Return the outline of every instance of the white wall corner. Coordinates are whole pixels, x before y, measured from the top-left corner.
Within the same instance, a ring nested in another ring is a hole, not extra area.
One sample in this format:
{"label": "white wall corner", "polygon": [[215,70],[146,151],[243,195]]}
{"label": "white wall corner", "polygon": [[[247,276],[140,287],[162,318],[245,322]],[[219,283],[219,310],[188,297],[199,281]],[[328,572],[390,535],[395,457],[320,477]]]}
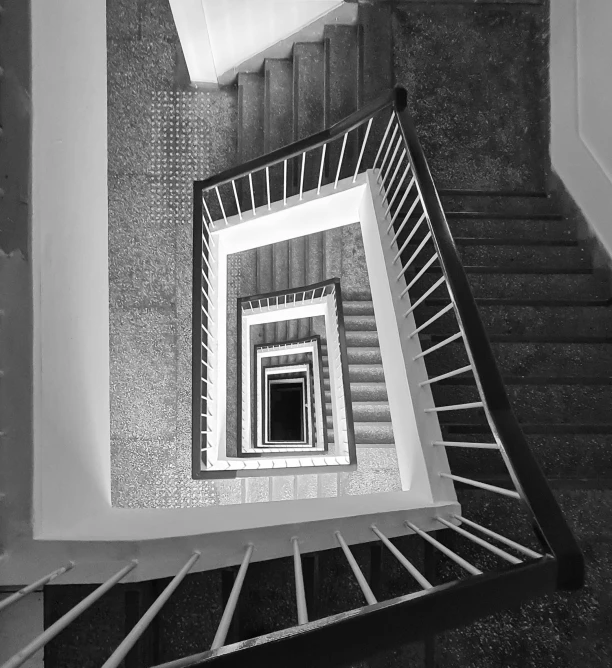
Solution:
{"label": "white wall corner", "polygon": [[609,71],[612,60],[612,41],[608,40],[612,24],[612,3],[593,0],[555,0],[551,5],[550,30],[551,144],[550,150],[552,166],[583,213],[594,234],[608,254],[612,256],[612,133],[609,128],[612,111],[612,89],[609,78]]}
{"label": "white wall corner", "polygon": [[169,0],[174,20],[189,74],[191,82],[195,84],[217,84],[218,79],[204,7],[204,0]]}

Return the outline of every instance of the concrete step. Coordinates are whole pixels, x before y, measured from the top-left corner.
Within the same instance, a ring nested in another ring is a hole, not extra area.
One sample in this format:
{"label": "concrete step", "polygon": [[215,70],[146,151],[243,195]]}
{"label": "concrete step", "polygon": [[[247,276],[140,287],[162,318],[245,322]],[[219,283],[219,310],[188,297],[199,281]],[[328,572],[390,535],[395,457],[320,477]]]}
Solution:
{"label": "concrete step", "polygon": [[[324,32],[325,65],[324,76],[325,93],[324,104],[325,127],[329,127],[356,111],[358,104],[358,68],[347,67],[347,63],[359,63],[359,47],[358,28],[354,26],[336,25],[330,24],[325,27]],[[339,178],[344,178],[353,172],[359,151],[356,132],[349,134],[346,144]],[[342,142],[331,142],[327,149],[324,183],[335,180]]]}
{"label": "concrete step", "polygon": [[[539,434],[527,435],[527,440],[547,477],[612,477],[612,433],[607,434]],[[495,452],[470,450],[466,448],[448,447],[447,452],[452,471],[457,475],[468,477],[476,471],[480,477],[495,476],[505,476],[507,471],[501,456]],[[460,439],[470,442],[483,442],[487,440],[481,436],[464,435]]]}
{"label": "concrete step", "polygon": [[378,347],[378,336],[376,331],[346,331],[345,335],[347,347]]}
{"label": "concrete step", "polygon": [[[238,88],[238,125],[237,148],[238,162],[244,162],[264,154],[264,79],[255,73],[239,73],[237,82]],[[253,175],[253,182],[256,206],[264,205],[265,175],[261,172]],[[250,200],[250,189],[243,179],[240,184],[241,190],[241,201],[243,205]],[[212,204],[216,204],[212,198]]]}
{"label": "concrete step", "polygon": [[452,219],[457,212],[476,212],[480,215],[488,213],[493,214],[500,214],[506,216],[514,214],[519,215],[559,214],[558,207],[554,199],[541,192],[526,193],[521,195],[512,195],[496,193],[488,194],[484,191],[443,190],[439,191],[443,208],[447,216]]}
{"label": "concrete step", "polygon": [[376,321],[374,315],[345,315],[344,318],[345,331],[376,331]]}
{"label": "concrete step", "polygon": [[[325,55],[323,43],[295,43],[293,50],[293,105],[294,127],[294,140],[302,139],[323,130],[325,126],[324,109],[324,85]],[[303,185],[305,192],[317,186],[318,180],[318,160],[306,160]],[[297,157],[294,161],[294,186],[298,188],[301,168],[301,161]]]}
{"label": "concrete step", "polygon": [[[607,424],[610,420],[610,405],[612,405],[612,385],[607,378],[605,384],[600,384],[556,383],[554,378],[550,378],[548,384],[506,384],[506,390],[519,422],[531,423]],[[480,400],[475,386],[453,385],[442,385],[436,384],[432,389],[434,400],[437,406],[466,403]],[[452,411],[440,413],[440,420],[444,422],[453,422],[459,414],[461,423],[481,422],[485,419],[482,409],[469,409],[460,411]]]}
{"label": "concrete step", "polygon": [[[545,300],[556,300],[564,298],[591,300],[610,298],[610,288],[606,281],[589,273],[580,274],[554,273],[549,274],[519,273],[472,273],[468,271],[468,278],[475,298],[490,298],[523,299],[527,296],[532,299]],[[414,300],[440,278],[441,271],[425,273],[411,291],[411,296]]]}
{"label": "concrete step", "polygon": [[[519,336],[524,340],[562,337],[610,337],[612,333],[612,312],[609,308],[600,306],[578,306],[516,305],[510,300],[507,305],[480,305],[479,309],[481,317],[490,335]],[[457,323],[450,311],[422,331],[426,336],[436,334],[451,334],[457,332]],[[417,325],[423,323],[437,313],[440,309],[427,306],[416,310]]]}
{"label": "concrete step", "polygon": [[[369,383],[384,383],[384,372],[381,364],[357,364],[349,364],[349,376],[351,383],[356,383],[360,382]],[[326,388],[329,388],[329,373],[327,367],[324,368],[324,383]]]}
{"label": "concrete step", "polygon": [[[359,78],[358,99],[359,97],[359,108],[378,97],[394,85],[392,20],[390,7],[386,4],[380,3],[368,4],[362,3],[359,8],[359,37],[360,41]],[[369,168],[373,164],[377,149],[383,137],[387,121],[382,119],[382,113],[373,124],[364,154],[363,162],[364,166]],[[364,128],[359,134],[363,136]]]}
{"label": "concrete step", "polygon": [[[366,422],[370,423],[379,422],[391,422],[389,405],[387,401],[357,401],[353,398],[352,402],[353,418],[355,424]],[[327,403],[327,409],[329,413],[327,420],[327,426],[331,428],[333,424],[331,413],[331,403]]]}
{"label": "concrete step", "polygon": [[[536,267],[540,270],[544,269],[557,272],[561,272],[569,270],[581,270],[588,273],[591,268],[591,256],[584,247],[577,245],[529,244],[520,242],[508,244],[508,240],[463,238],[454,237],[463,264],[467,266],[493,267],[503,272],[504,269],[518,267],[525,268]],[[418,245],[410,243],[402,253],[403,262],[407,262],[416,250]],[[422,259],[426,259],[434,253],[424,249]]]}
{"label": "concrete step", "polygon": [[[363,365],[382,364],[380,349],[378,346],[366,346],[352,345],[347,347],[347,354],[349,365]],[[327,351],[326,348],[322,351],[324,363],[327,363]]]}
{"label": "concrete step", "polygon": [[[357,444],[394,444],[392,424],[389,422],[354,422],[355,438]],[[328,428],[328,439],[333,443],[333,429]]]}
{"label": "concrete step", "polygon": [[373,301],[369,300],[365,300],[363,301],[343,301],[343,313],[345,317],[349,316],[366,315],[374,315]]}
{"label": "concrete step", "polygon": [[[351,378],[350,388],[351,390],[351,398],[352,402],[361,401],[388,401],[386,385],[384,382],[353,382]],[[331,399],[331,391],[329,388],[329,380],[325,381],[325,396],[328,403]]]}
{"label": "concrete step", "polygon": [[567,220],[556,220],[544,219],[536,220],[514,219],[476,218],[450,217],[448,219],[453,237],[490,238],[502,240],[508,238],[517,239],[555,242],[556,241],[571,241],[577,239],[577,232],[575,223]]}
{"label": "concrete step", "polygon": [[[600,343],[539,343],[517,342],[493,342],[492,349],[501,371],[505,376],[518,377],[543,376],[608,377],[612,377],[612,344]],[[426,357],[427,372],[433,377],[463,366],[469,362],[463,344],[458,341],[450,344]]]}
{"label": "concrete step", "polygon": [[341,291],[343,302],[346,301],[371,301],[372,299],[371,290],[361,287],[349,286],[346,285],[342,286],[341,284]]}

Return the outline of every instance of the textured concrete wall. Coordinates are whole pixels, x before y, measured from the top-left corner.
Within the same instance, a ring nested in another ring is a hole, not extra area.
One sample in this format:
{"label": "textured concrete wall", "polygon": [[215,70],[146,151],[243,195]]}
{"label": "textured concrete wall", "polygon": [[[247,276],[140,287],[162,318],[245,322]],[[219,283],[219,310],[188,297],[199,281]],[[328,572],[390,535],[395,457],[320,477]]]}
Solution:
{"label": "textured concrete wall", "polygon": [[113,504],[134,507],[160,507],[199,506],[217,502],[210,482],[190,480],[191,434],[191,342],[192,182],[232,165],[235,157],[236,107],[233,93],[196,91],[188,88],[186,72],[168,1],[135,2],[123,0],[107,0],[108,78],[108,135],[111,421],[113,481]]}

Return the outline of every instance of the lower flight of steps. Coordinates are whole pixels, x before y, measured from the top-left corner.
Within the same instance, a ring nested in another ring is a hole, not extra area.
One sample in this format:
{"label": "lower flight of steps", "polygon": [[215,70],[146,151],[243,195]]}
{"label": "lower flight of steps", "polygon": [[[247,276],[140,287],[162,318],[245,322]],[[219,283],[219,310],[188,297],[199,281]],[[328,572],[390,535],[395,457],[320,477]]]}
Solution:
{"label": "lower flight of steps", "polygon": [[[611,476],[612,420],[609,407],[612,401],[612,314],[609,284],[601,277],[594,275],[589,254],[577,237],[575,221],[563,219],[547,197],[443,197],[447,216],[501,370],[514,411],[546,474],[554,479]],[[440,413],[444,436],[450,440],[486,440],[488,432],[482,409]],[[432,389],[437,404],[459,404],[478,400],[471,373],[437,382]],[[429,376],[436,376],[468,364],[462,344],[458,340],[426,358]],[[457,331],[456,319],[448,313],[423,332],[423,348],[436,344]],[[441,288],[416,309],[417,325],[431,318],[449,299]],[[467,474],[471,458],[455,449],[449,455],[458,475]],[[505,475],[500,458],[491,457],[489,466],[480,470],[480,475],[493,479]],[[434,266],[422,280],[414,298],[425,292],[441,274]]]}

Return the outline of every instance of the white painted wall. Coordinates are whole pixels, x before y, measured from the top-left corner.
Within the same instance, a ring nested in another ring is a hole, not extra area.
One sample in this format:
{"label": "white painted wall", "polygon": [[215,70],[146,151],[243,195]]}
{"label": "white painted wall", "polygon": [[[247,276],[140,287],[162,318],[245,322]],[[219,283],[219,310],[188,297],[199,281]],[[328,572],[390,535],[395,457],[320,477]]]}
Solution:
{"label": "white painted wall", "polygon": [[554,0],[551,4],[550,70],[551,88],[551,156],[553,168],[559,175],[608,253],[612,255],[612,82],[611,78],[612,62],[612,3],[608,0]]}
{"label": "white painted wall", "polygon": [[34,535],[62,530],[110,505],[109,338],[107,146],[106,49],[106,0],[56,0],[32,0],[32,227],[34,403]]}
{"label": "white painted wall", "polygon": [[191,80],[197,83],[216,83],[221,75],[305,27],[341,5],[343,0],[170,0],[173,15],[185,57]]}

